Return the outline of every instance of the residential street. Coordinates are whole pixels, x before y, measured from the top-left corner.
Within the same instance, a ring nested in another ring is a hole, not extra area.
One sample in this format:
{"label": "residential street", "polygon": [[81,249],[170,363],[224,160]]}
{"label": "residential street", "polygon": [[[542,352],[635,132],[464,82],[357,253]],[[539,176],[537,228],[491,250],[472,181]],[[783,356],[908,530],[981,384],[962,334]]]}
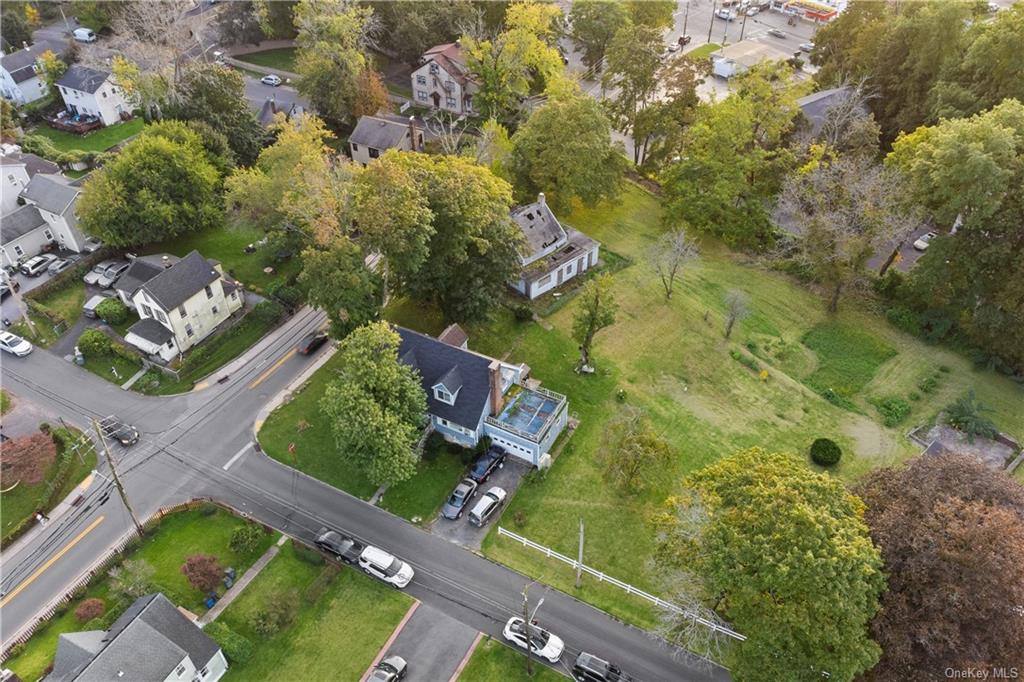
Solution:
{"label": "residential street", "polygon": [[[292,353],[298,339],[324,322],[321,314],[305,308],[285,324],[280,336],[226,383],[174,398],[151,398],[120,390],[44,351],[3,362],[3,384],[16,394],[36,401],[74,425],[86,429],[89,419],[115,414],[135,425],[144,435],[135,448],[113,452],[136,514],[145,518],[160,508],[200,496],[210,496],[290,535],[307,540],[324,524],[386,548],[410,562],[417,572],[409,594],[473,628],[499,637],[506,618],[521,611],[520,591],[530,579],[469,552],[453,550],[452,544],[380,509],[267,458],[252,449],[252,423],[260,407],[299,374],[311,359]],[[101,467],[82,504],[26,543],[15,545],[3,555],[2,638],[6,642],[82,575],[88,567],[132,528],[131,520],[107,479],[106,467]],[[640,680],[652,681],[728,679],[727,671],[717,668],[709,670],[682,661],[683,654],[643,631],[625,625],[563,593],[533,587],[531,599],[546,598],[537,620],[567,642],[566,660],[582,649],[606,655]]]}

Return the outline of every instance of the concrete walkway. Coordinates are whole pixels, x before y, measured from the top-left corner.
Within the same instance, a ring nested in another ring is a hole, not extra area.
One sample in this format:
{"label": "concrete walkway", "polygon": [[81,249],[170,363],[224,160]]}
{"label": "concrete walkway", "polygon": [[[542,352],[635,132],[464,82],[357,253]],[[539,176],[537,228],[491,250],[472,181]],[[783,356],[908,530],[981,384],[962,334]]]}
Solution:
{"label": "concrete walkway", "polygon": [[120,387],[124,390],[128,390],[144,375],[149,371],[150,367],[144,363],[143,367],[130,378]]}
{"label": "concrete walkway", "polygon": [[288,536],[282,535],[275,545],[271,546],[227,591],[219,601],[198,620],[199,625],[203,626],[215,620],[238,596],[280,551],[280,547],[288,540]]}

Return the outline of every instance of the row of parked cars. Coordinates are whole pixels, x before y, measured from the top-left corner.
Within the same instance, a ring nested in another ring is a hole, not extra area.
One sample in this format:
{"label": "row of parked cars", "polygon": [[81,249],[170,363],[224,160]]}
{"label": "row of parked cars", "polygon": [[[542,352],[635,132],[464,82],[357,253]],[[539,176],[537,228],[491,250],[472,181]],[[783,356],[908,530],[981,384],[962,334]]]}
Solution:
{"label": "row of parked cars", "polygon": [[[527,627],[524,618],[514,616],[507,621],[503,631],[504,638],[515,646],[525,650],[529,649],[533,654],[554,664],[559,662],[565,647],[562,639],[533,623]],[[595,655],[582,651],[573,663],[572,670],[573,678],[579,682],[633,682],[634,678],[624,673],[615,665]]]}
{"label": "row of parked cars", "polygon": [[507,499],[507,491],[497,486],[493,486],[484,493],[474,506],[470,507],[471,502],[479,491],[481,486],[494,472],[503,467],[508,455],[503,448],[493,445],[476,459],[470,469],[468,476],[459,482],[441,509],[441,517],[450,520],[456,520],[461,518],[465,512],[469,509],[469,523],[482,528],[495,515]]}
{"label": "row of parked cars", "polygon": [[379,548],[361,543],[356,539],[325,527],[320,529],[314,543],[320,549],[336,559],[353,566],[358,566],[368,574],[400,589],[404,588],[411,582],[415,572],[409,564]]}

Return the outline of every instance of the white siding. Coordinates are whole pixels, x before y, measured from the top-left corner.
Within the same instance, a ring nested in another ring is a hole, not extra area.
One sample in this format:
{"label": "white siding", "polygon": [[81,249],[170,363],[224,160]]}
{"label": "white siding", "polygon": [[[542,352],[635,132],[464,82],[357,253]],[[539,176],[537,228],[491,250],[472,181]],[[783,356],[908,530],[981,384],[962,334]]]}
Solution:
{"label": "white siding", "polygon": [[105,126],[113,125],[121,120],[120,116],[121,112],[130,112],[131,108],[120,89],[111,83],[109,77],[94,94],[72,89],[65,86],[58,86],[61,95],[69,110],[99,116]]}

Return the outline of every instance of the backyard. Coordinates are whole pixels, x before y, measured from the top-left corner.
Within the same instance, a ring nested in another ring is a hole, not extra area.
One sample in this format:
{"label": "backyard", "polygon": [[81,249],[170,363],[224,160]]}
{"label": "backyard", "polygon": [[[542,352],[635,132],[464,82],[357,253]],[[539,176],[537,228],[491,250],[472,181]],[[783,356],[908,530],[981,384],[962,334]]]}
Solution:
{"label": "backyard", "polygon": [[42,124],[31,133],[48,138],[62,153],[77,150],[88,152],[102,152],[141,132],[145,124],[142,118],[138,117],[131,120],[102,128],[83,136],[58,130]]}

